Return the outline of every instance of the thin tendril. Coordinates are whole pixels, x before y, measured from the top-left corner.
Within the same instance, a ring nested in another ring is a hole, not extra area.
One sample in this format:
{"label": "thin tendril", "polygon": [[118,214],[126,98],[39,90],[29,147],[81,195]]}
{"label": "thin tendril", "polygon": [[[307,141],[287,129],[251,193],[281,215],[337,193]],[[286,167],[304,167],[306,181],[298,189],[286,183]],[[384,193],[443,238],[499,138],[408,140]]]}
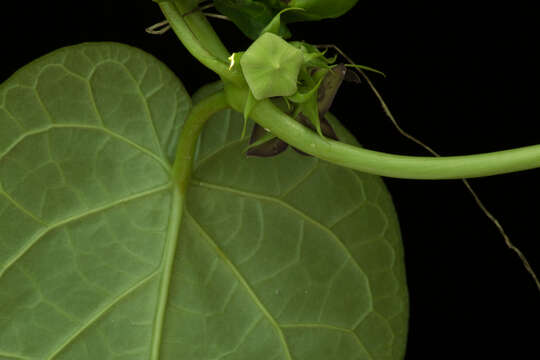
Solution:
{"label": "thin tendril", "polygon": [[155,35],[159,35],[163,34],[168,31],[171,27],[166,19],[162,21],[157,23],[145,29],[147,33]]}
{"label": "thin tendril", "polygon": [[204,16],[214,18],[230,21],[230,20],[227,16],[219,14],[211,13],[206,13],[202,11],[215,7],[213,3],[211,3],[200,7],[196,7],[190,11],[189,11],[182,15],[184,16],[184,17],[198,11],[201,11]]}
{"label": "thin tendril", "polygon": [[215,18],[223,20],[232,21],[227,16],[219,14],[209,13],[204,13],[203,11],[203,14],[207,17]]}
{"label": "thin tendril", "polygon": [[205,5],[201,7],[196,7],[193,9],[189,11],[182,15],[185,16],[186,16],[198,11],[202,11],[214,7],[214,4],[212,3]]}
{"label": "thin tendril", "polygon": [[[469,183],[467,179],[461,179],[464,184],[473,197],[476,203],[484,213],[493,223],[499,231],[503,238],[507,246],[517,254],[526,270],[532,277],[539,291],[540,291],[540,282],[538,278],[524,254],[513,244],[500,223],[487,209]],[[436,157],[440,157],[440,155],[431,148],[419,140],[403,130],[399,125],[382,97],[369,78],[362,69],[354,68],[366,81],[368,85],[378,100],[386,115],[391,121],[400,134],[419,145]],[[317,47],[326,48],[332,48],[345,58],[350,64],[355,64],[348,56],[335,45],[317,45]]]}

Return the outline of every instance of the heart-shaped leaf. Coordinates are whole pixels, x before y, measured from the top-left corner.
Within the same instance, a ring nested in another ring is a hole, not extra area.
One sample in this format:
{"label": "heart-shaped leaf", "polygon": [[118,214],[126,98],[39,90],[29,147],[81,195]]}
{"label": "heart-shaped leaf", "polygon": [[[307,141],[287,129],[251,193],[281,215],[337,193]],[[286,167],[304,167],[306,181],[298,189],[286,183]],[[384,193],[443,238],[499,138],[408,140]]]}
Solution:
{"label": "heart-shaped leaf", "polygon": [[[407,297],[399,229],[391,200],[380,179],[299,155],[290,149],[271,159],[248,158],[243,155],[248,139],[241,140],[242,115],[231,110],[221,111],[209,121],[198,142],[193,176],[184,206],[169,174],[175,142],[191,102],[181,84],[166,67],[148,54],[122,44],[82,44],[59,50],[24,67],[0,86],[0,343],[0,358],[7,359],[245,360],[399,359],[403,357],[407,320]],[[340,139],[352,142],[351,137],[334,119],[331,123]]]}

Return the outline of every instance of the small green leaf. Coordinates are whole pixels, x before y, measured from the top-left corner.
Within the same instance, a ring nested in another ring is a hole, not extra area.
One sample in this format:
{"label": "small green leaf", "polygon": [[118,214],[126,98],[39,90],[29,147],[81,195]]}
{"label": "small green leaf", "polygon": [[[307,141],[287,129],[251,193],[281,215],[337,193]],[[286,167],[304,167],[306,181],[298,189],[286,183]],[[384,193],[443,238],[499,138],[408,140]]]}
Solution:
{"label": "small green leaf", "polygon": [[286,99],[292,102],[297,103],[303,103],[307,102],[310,98],[317,98],[317,95],[319,87],[322,82],[322,78],[318,81],[319,82],[310,88],[308,88],[306,92],[301,92],[300,89],[294,94],[292,96],[286,97]]}
{"label": "small green leaf", "polygon": [[324,138],[321,128],[320,124],[318,104],[317,97],[315,93],[314,95],[310,97],[304,102],[299,104],[295,110],[294,114],[295,118],[301,116],[303,116],[310,121],[308,122],[313,126],[309,128],[314,128],[319,135]]}
{"label": "small green leaf", "polygon": [[[275,15],[276,11],[272,9],[267,5],[260,1],[246,0],[214,0],[214,5],[219,12],[231,19],[246,36],[253,40],[257,39],[263,31],[264,28],[271,22]],[[291,36],[290,32],[284,23],[279,23],[274,32],[282,37],[287,38]]]}
{"label": "small green leaf", "polygon": [[304,62],[307,66],[323,68],[329,68],[328,65],[334,63],[337,58],[337,54],[331,58],[327,58],[324,56],[327,51],[327,49],[321,52],[318,48],[308,43],[301,41],[291,41],[290,44],[296,47],[302,51],[304,56]]}
{"label": "small green leaf", "polygon": [[[301,21],[315,21],[323,19],[334,18],[338,17],[344,14],[352,8],[356,4],[358,0],[278,0],[283,7],[299,7],[306,10],[303,12],[297,12],[285,14],[285,19],[287,23]],[[276,0],[266,0],[262,1],[271,3]]]}
{"label": "small green leaf", "polygon": [[291,37],[289,33],[288,36],[283,36],[283,29],[284,25],[281,21],[281,14],[288,11],[303,11],[303,9],[299,8],[285,8],[277,13],[268,24],[268,25],[261,30],[260,34],[267,32],[273,33],[284,38],[286,38]]}

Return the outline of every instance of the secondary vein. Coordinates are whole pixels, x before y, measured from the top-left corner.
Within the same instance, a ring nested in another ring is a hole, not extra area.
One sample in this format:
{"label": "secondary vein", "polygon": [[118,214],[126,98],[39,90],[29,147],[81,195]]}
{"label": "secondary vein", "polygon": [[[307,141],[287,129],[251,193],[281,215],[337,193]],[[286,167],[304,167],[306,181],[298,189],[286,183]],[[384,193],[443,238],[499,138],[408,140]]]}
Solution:
{"label": "secondary vein", "polygon": [[234,275],[247,291],[249,295],[275,329],[282,344],[288,360],[293,360],[282,330],[277,322],[260,300],[246,280],[234,265],[211,237],[203,228],[201,224],[190,214],[186,210],[186,215],[189,215],[198,228],[201,233],[208,243],[214,250],[222,260],[230,268]]}

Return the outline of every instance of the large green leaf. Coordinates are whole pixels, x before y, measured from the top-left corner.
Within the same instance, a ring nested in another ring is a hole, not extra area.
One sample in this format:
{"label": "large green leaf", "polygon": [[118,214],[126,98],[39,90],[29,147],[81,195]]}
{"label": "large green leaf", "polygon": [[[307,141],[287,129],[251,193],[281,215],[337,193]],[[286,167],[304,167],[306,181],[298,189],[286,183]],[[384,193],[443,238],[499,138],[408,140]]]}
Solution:
{"label": "large green leaf", "polygon": [[[390,197],[380,178],[341,168],[288,150],[275,158],[247,158],[243,155],[248,139],[240,140],[243,116],[228,109],[211,118],[198,143],[193,181],[189,188],[181,228],[179,224],[179,196],[169,178],[174,144],[191,102],[181,84],[163,64],[139,50],[111,43],[81,45],[59,50],[26,66],[0,86],[0,359],[183,359],[187,360],[234,359],[294,360],[401,359],[404,351],[408,311],[400,233]],[[339,138],[355,141],[334,121]]]}

